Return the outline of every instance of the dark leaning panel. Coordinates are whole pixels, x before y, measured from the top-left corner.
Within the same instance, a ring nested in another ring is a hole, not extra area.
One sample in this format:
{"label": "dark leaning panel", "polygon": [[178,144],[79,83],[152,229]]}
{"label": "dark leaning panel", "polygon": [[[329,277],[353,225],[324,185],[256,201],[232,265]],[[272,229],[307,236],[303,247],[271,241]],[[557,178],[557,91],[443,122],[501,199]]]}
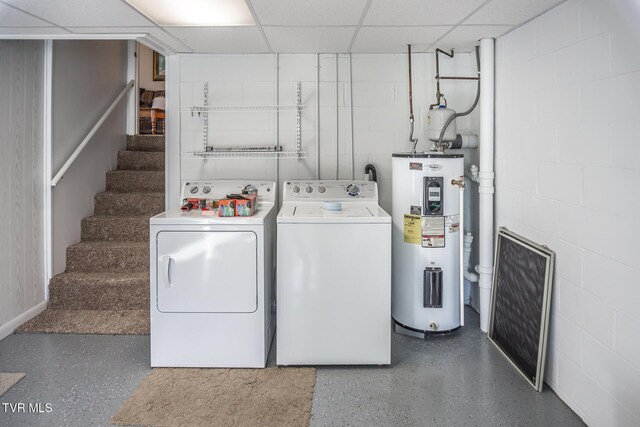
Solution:
{"label": "dark leaning panel", "polygon": [[544,365],[551,293],[554,253],[547,248],[536,244],[501,227],[498,233],[498,242],[496,249],[495,271],[492,295],[492,305],[489,338],[539,392],[542,388],[542,383],[544,376]]}

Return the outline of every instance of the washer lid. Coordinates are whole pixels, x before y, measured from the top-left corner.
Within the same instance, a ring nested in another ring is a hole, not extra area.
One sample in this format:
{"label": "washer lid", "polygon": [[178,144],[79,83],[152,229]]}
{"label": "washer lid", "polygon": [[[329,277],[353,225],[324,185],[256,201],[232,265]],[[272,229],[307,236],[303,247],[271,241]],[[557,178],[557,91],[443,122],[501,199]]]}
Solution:
{"label": "washer lid", "polygon": [[343,203],[341,211],[333,211],[324,208],[322,203],[308,203],[288,204],[283,206],[278,216],[277,223],[391,223],[391,217],[382,209],[378,205],[372,204],[348,203]]}

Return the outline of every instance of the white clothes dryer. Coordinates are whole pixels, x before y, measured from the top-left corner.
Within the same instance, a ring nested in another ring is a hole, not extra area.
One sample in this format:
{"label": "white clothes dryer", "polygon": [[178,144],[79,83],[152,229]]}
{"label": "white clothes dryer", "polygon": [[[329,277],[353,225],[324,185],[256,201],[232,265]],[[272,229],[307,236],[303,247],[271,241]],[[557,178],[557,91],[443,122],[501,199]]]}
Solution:
{"label": "white clothes dryer", "polygon": [[277,258],[278,322],[277,345],[277,365],[323,365],[390,364],[391,310],[391,218],[378,204],[377,183],[368,181],[289,181],[284,184],[283,205],[278,215]]}
{"label": "white clothes dryer", "polygon": [[248,217],[218,217],[215,210],[203,211],[197,209],[185,213],[177,206],[150,219],[151,339],[151,367],[265,367],[275,328],[274,301],[276,188],[274,182],[220,181],[191,181],[183,184],[182,199],[199,199],[217,200],[229,194],[239,194],[248,186],[258,191],[255,215]]}

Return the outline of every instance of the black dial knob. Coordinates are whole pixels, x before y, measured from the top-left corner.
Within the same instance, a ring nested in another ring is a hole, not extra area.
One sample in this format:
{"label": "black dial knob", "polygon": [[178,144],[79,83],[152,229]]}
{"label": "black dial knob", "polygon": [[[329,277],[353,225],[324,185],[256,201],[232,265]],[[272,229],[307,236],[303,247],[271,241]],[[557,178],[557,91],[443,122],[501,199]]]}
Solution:
{"label": "black dial knob", "polygon": [[192,194],[196,194],[198,192],[198,188],[197,186],[193,186],[190,190],[191,195]]}
{"label": "black dial knob", "polygon": [[358,185],[354,184],[349,184],[346,189],[347,193],[350,197],[358,197],[360,194],[360,188]]}

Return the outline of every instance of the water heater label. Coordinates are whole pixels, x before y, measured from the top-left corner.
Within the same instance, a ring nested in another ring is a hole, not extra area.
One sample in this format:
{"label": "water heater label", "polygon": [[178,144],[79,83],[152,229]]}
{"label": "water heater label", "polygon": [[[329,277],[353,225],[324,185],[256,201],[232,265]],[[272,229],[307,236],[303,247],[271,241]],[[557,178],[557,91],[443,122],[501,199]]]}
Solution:
{"label": "water heater label", "polygon": [[459,232],[460,228],[460,217],[461,216],[457,215],[446,216],[446,225],[451,233]]}
{"label": "water heater label", "polygon": [[419,162],[410,162],[409,165],[409,169],[412,170],[422,170],[423,164]]}
{"label": "water heater label", "polygon": [[441,216],[423,216],[421,219],[422,247],[433,248],[441,248],[445,247],[445,217]]}
{"label": "water heater label", "polygon": [[414,244],[421,244],[421,219],[420,215],[412,215],[404,214],[404,242]]}
{"label": "water heater label", "polygon": [[420,206],[411,205],[410,208],[410,213],[413,215],[420,215],[421,213],[422,207]]}

